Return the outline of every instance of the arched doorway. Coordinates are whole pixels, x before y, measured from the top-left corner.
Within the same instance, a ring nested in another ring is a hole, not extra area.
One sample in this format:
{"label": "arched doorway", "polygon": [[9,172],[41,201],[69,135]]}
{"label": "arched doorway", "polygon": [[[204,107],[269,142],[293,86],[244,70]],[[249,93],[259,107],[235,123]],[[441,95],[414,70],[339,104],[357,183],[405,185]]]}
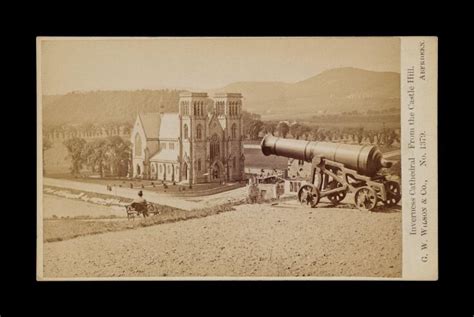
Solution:
{"label": "arched doorway", "polygon": [[222,180],[222,179],[224,168],[223,164],[219,161],[217,160],[211,165],[210,170],[210,181],[214,182],[218,182]]}
{"label": "arched doorway", "polygon": [[136,174],[138,176],[142,175],[141,174],[141,168],[139,164],[137,164],[136,171],[137,171]]}

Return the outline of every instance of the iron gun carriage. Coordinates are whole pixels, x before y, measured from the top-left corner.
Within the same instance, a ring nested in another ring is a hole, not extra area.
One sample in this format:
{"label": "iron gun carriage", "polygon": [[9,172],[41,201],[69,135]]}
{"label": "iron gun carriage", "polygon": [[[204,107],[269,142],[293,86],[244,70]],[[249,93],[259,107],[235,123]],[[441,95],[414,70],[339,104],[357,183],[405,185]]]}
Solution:
{"label": "iron gun carriage", "polygon": [[389,168],[392,164],[384,159],[381,152],[376,146],[368,145],[354,145],[338,143],[309,141],[280,138],[268,135],[262,140],[261,149],[264,155],[277,155],[304,161],[312,164],[311,182],[302,186],[298,192],[298,199],[301,203],[305,203],[315,207],[323,197],[327,197],[332,204],[338,204],[345,198],[347,193],[354,193],[354,202],[358,209],[370,211],[375,208],[378,202],[388,205],[395,205],[401,200],[400,186],[397,182],[388,180],[378,172],[383,168]]}

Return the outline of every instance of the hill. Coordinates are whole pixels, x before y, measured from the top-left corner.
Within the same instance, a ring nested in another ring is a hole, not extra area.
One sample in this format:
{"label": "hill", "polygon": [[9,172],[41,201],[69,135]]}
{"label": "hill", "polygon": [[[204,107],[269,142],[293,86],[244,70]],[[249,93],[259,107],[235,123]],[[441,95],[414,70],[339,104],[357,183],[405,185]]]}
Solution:
{"label": "hill", "polygon": [[[272,82],[235,82],[221,88],[207,91],[211,95],[216,92],[241,92],[244,97],[244,110],[261,114],[263,119],[291,119],[305,117],[310,117],[316,114],[325,113],[377,110],[392,108],[400,109],[400,74],[392,72],[376,72],[353,68],[338,68],[322,72],[317,75],[302,81],[294,83]],[[101,124],[113,122],[132,122],[137,112],[164,112],[177,111],[179,95],[179,90],[140,90],[136,91],[108,91],[74,92],[65,95],[43,96],[43,120],[45,125],[57,125],[69,123],[90,123]]]}
{"label": "hill", "polygon": [[133,122],[137,112],[170,112],[178,110],[179,90],[139,90],[137,91],[109,91],[75,92],[69,93],[65,95],[43,96],[43,123],[46,125],[58,125],[70,123],[76,124],[87,123],[100,124],[124,122]]}
{"label": "hill", "polygon": [[240,92],[244,95],[246,110],[262,114],[264,119],[274,116],[283,118],[303,113],[314,114],[320,112],[348,112],[356,110],[361,112],[369,110],[378,110],[395,107],[400,108],[400,74],[392,72],[376,72],[353,68],[338,68],[323,72],[305,80],[291,84],[279,82],[240,82],[231,84],[210,92],[231,91]]}

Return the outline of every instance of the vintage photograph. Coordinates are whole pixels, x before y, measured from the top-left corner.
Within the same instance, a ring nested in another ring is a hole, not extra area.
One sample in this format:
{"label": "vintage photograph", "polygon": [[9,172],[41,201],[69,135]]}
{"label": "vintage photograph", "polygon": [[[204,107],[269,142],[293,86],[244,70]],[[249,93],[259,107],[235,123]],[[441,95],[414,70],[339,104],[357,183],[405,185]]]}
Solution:
{"label": "vintage photograph", "polygon": [[402,91],[401,41],[399,37],[283,37],[107,38],[43,37],[37,39],[38,93],[38,280],[163,279],[399,279],[403,277],[403,237],[402,204]]}

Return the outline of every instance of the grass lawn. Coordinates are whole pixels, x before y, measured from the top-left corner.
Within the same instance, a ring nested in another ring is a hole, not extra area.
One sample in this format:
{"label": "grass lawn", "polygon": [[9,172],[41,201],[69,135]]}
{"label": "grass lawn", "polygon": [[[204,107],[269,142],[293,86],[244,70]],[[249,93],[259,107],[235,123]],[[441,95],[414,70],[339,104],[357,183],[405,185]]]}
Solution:
{"label": "grass lawn", "polygon": [[229,204],[219,206],[211,207],[189,211],[177,209],[168,209],[168,211],[146,218],[137,218],[130,220],[117,218],[105,219],[86,219],[80,218],[58,219],[48,219],[43,221],[43,242],[52,242],[61,241],[87,235],[126,230],[150,226],[159,224],[204,217],[235,209]]}

